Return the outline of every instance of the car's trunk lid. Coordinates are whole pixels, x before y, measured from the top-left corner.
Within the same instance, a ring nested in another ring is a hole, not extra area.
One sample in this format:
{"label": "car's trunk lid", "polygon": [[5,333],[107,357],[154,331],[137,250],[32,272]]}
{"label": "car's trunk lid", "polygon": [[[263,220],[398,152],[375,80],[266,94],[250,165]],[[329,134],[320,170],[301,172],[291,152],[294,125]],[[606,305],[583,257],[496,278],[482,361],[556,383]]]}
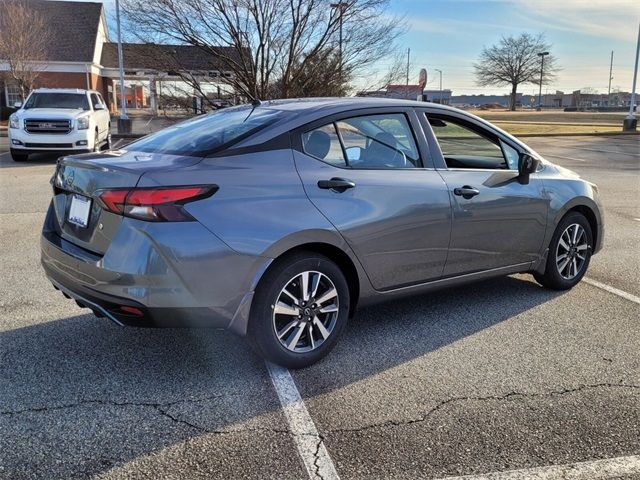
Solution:
{"label": "car's trunk lid", "polygon": [[[129,151],[114,151],[96,154],[89,154],[64,157],[59,160],[52,182],[54,189],[53,201],[55,218],[55,231],[63,238],[83,248],[99,254],[104,253],[115,235],[123,217],[106,211],[100,207],[96,199],[100,190],[109,189],[132,188],[136,186],[141,176],[146,172],[164,169],[175,169],[189,166],[199,162],[201,158]],[[70,221],[69,216],[74,196],[77,196],[76,203],[89,199],[90,203],[86,226],[81,226]]]}

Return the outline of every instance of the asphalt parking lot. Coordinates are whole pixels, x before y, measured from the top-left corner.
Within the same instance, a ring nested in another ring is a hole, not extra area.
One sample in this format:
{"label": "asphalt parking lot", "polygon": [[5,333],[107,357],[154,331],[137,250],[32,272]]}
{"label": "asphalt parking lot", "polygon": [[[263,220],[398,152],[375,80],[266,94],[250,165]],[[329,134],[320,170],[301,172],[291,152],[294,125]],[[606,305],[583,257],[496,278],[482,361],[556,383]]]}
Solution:
{"label": "asphalt parking lot", "polygon": [[525,274],[497,279],[360,311],[331,355],[319,364],[290,374],[303,401],[283,408],[267,366],[238,337],[217,331],[123,329],[87,313],[52,288],[39,267],[39,234],[48,201],[55,159],[37,159],[21,165],[10,161],[6,136],[0,139],[0,478],[14,480],[31,478],[233,478],[436,478],[518,470],[510,478],[640,478],[640,136],[552,137],[526,139],[527,143],[554,162],[571,169],[599,185],[606,212],[605,250],[593,258],[587,279],[570,292],[547,292]]}

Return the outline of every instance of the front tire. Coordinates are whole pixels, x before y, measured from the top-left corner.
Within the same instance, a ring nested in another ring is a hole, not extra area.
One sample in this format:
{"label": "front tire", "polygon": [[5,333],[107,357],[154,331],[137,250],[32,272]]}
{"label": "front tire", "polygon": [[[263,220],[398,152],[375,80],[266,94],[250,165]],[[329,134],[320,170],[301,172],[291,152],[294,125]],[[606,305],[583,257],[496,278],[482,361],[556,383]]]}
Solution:
{"label": "front tire", "polygon": [[13,161],[18,162],[23,162],[27,161],[29,156],[28,154],[20,153],[14,150],[11,150],[11,156]]}
{"label": "front tire", "polygon": [[112,139],[111,133],[108,133],[104,143],[101,148],[101,150],[106,151],[111,149]]}
{"label": "front tire", "polygon": [[97,153],[101,151],[101,147],[99,139],[99,134],[97,130],[96,129],[94,139],[93,152]]}
{"label": "front tire", "polygon": [[593,247],[593,236],[590,224],[583,214],[576,212],[571,212],[560,221],[552,238],[550,245],[544,275],[537,272],[533,274],[536,281],[545,287],[556,290],[567,290],[578,284],[586,272],[589,265]]}
{"label": "front tire", "polygon": [[348,286],[344,275],[338,266],[327,257],[313,252],[301,252],[277,261],[265,275],[257,288],[251,310],[248,335],[258,353],[265,358],[284,367],[297,369],[311,365],[327,355],[335,345],[344,328],[348,318],[350,302]]}

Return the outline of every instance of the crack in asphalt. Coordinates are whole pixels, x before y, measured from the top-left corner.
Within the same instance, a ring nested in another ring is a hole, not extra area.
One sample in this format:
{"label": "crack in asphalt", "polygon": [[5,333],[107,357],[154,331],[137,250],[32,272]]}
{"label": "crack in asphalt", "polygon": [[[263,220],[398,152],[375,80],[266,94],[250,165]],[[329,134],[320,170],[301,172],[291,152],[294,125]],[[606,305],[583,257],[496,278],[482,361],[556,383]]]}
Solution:
{"label": "crack in asphalt", "polygon": [[324,478],[323,477],[320,472],[319,458],[319,452],[323,442],[323,438],[318,434],[318,439],[315,452],[314,453],[314,458],[315,476],[321,479],[321,480]]}
{"label": "crack in asphalt", "polygon": [[328,433],[355,433],[375,428],[398,427],[424,422],[431,416],[450,404],[468,401],[502,401],[514,398],[529,398],[559,396],[578,392],[589,389],[606,388],[617,388],[640,389],[640,385],[626,384],[599,383],[599,384],[580,385],[578,387],[542,393],[529,393],[512,391],[504,395],[452,397],[439,403],[418,418],[411,419],[403,421],[395,420],[388,420],[383,422],[366,425],[361,427],[332,429],[327,429]]}
{"label": "crack in asphalt", "polygon": [[8,410],[0,411],[0,416],[7,416],[18,415],[26,413],[35,413],[76,408],[88,405],[120,406],[129,407],[148,407],[157,408],[168,407],[181,404],[196,403],[227,397],[240,396],[244,396],[244,393],[239,392],[237,393],[229,393],[218,395],[209,395],[204,397],[189,399],[183,399],[166,402],[137,402],[133,401],[121,402],[110,400],[94,399],[82,400],[77,402],[65,404],[48,406],[49,405],[13,410]]}

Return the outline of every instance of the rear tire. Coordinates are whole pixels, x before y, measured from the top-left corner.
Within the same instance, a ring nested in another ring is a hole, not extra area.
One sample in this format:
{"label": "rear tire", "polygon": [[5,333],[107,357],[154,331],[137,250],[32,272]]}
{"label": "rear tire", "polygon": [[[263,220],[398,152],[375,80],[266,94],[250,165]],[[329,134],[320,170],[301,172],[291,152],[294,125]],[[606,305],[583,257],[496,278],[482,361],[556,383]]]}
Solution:
{"label": "rear tire", "polygon": [[544,275],[536,272],[532,274],[537,282],[547,288],[558,290],[567,290],[578,284],[588,269],[593,248],[593,236],[590,224],[583,214],[576,212],[571,212],[564,217],[558,225],[550,243],[546,266]]}
{"label": "rear tire", "polygon": [[14,150],[11,150],[11,156],[13,161],[18,162],[24,162],[28,160],[29,154],[19,153]]}
{"label": "rear tire", "polygon": [[249,339],[258,353],[269,361],[285,367],[294,369],[306,367],[318,361],[329,353],[337,342],[347,322],[350,302],[348,286],[344,274],[335,263],[323,255],[311,252],[301,252],[280,259],[270,268],[258,285],[251,309],[248,333]]}

